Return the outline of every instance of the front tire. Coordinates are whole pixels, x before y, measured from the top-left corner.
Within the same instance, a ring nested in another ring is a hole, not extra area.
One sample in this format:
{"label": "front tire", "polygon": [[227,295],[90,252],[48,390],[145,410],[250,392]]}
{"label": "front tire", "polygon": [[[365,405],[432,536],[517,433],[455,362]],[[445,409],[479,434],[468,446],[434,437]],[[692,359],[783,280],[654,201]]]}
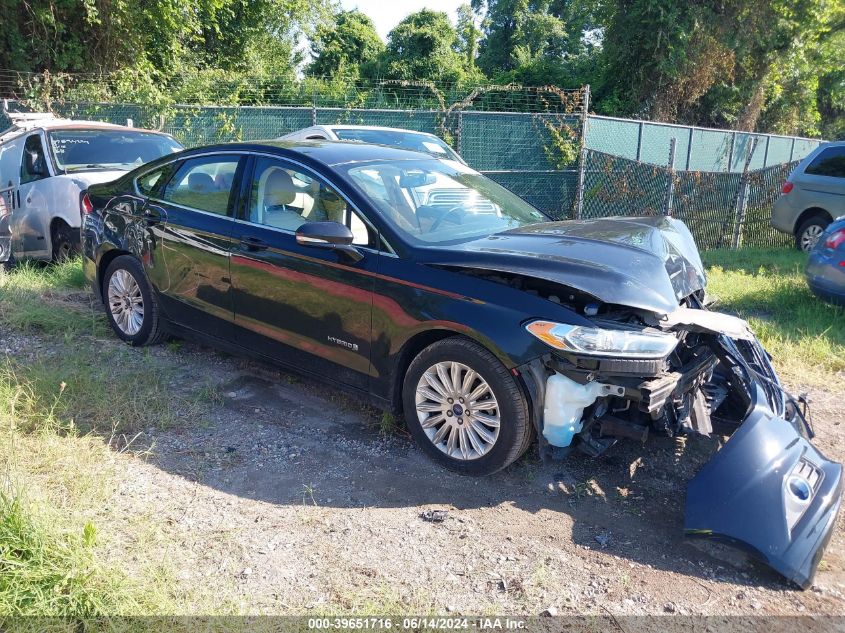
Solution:
{"label": "front tire", "polygon": [[106,314],[111,327],[120,339],[134,346],[144,346],[157,344],[162,340],[165,334],[157,300],[147,280],[142,266],[138,260],[128,255],[122,255],[111,262],[106,271],[103,281],[103,295]]}
{"label": "front tire", "polygon": [[804,252],[811,251],[824,231],[831,222],[826,218],[819,216],[815,216],[806,220],[801,224],[796,232],[796,248]]}
{"label": "front tire", "polygon": [[475,476],[491,474],[510,465],[526,451],[533,438],[528,402],[520,386],[505,366],[487,349],[468,339],[454,337],[439,341],[425,348],[411,363],[405,376],[403,388],[403,406],[408,427],[418,444],[430,458],[449,469]]}

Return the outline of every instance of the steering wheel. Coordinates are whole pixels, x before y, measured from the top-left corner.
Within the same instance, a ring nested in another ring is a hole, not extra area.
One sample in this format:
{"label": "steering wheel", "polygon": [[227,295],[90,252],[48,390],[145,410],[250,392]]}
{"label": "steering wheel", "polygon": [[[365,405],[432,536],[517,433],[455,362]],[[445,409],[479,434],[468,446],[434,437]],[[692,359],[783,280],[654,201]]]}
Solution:
{"label": "steering wheel", "polygon": [[451,208],[442,213],[433,223],[430,228],[429,232],[435,231],[448,216],[458,211],[463,211],[464,207],[460,205]]}

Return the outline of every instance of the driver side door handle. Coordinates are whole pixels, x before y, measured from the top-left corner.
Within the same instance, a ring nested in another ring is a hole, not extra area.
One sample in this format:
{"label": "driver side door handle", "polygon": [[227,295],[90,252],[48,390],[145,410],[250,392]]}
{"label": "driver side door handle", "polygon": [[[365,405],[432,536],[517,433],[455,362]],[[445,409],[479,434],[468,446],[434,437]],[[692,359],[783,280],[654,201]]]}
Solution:
{"label": "driver side door handle", "polygon": [[254,237],[246,237],[241,239],[240,243],[242,247],[249,251],[255,252],[258,251],[263,251],[268,249],[269,245],[262,240]]}

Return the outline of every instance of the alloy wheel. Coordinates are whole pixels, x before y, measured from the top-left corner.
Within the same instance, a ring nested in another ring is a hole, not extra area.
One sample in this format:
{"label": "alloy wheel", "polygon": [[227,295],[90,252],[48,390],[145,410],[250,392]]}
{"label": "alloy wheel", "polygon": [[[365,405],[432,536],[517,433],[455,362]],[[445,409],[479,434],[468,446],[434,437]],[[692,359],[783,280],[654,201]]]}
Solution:
{"label": "alloy wheel", "polygon": [[800,240],[801,249],[804,251],[809,251],[813,249],[818,241],[824,230],[819,224],[812,224],[805,229],[805,230],[802,234]]}
{"label": "alloy wheel", "polygon": [[139,284],[132,274],[124,269],[117,269],[109,280],[108,293],[109,310],[118,328],[127,336],[134,336],[140,331],[144,321],[144,309],[143,298]]}
{"label": "alloy wheel", "polygon": [[466,461],[480,458],[491,450],[499,437],[500,423],[500,411],[495,395],[487,382],[475,371],[464,364],[452,361],[437,362],[425,371],[419,381],[416,390],[416,410],[422,428],[429,440],[442,452],[452,458]]}

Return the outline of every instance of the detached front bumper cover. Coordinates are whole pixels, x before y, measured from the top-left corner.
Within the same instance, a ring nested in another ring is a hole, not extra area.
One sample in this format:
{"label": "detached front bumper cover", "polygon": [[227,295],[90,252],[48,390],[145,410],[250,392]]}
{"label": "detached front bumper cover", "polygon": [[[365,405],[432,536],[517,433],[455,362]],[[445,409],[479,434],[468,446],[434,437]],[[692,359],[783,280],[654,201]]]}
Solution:
{"label": "detached front bumper cover", "polygon": [[842,466],[825,458],[809,441],[812,433],[800,415],[795,414],[791,421],[776,413],[771,405],[772,390],[767,394],[762,384],[776,385],[777,377],[768,365],[772,378],[762,377],[752,378],[752,408],[745,420],[717,454],[701,470],[689,484],[686,503],[685,530],[688,536],[717,538],[752,552],[785,577],[802,588],[810,586],[826,546],[831,536],[842,501]]}

